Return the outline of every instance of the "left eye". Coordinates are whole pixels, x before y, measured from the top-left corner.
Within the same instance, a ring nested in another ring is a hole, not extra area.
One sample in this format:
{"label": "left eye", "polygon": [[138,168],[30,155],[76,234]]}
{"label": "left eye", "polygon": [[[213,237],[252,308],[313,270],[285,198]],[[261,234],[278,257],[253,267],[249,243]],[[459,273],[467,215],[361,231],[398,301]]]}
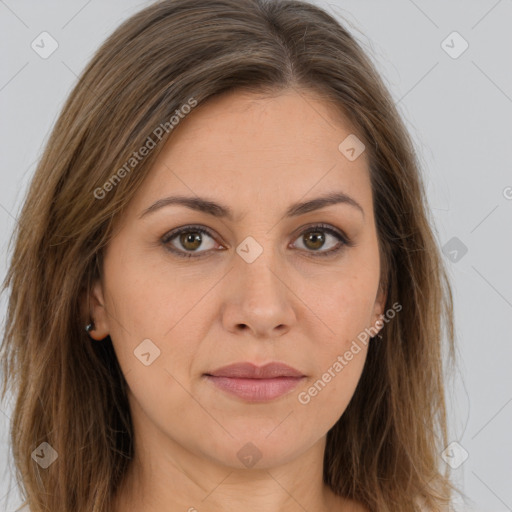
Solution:
{"label": "left eye", "polygon": [[[327,256],[336,253],[342,249],[344,245],[349,245],[349,242],[347,238],[336,230],[327,226],[314,226],[302,232],[298,239],[306,241],[302,243],[304,244],[306,249],[313,249],[312,252],[316,252],[315,256]],[[327,250],[319,251],[320,248],[323,248],[329,237],[335,241],[333,248]]]}
{"label": "left eye", "polygon": [[[179,256],[186,257],[198,257],[193,253],[203,253],[214,248],[215,244],[213,234],[206,228],[199,226],[185,226],[169,233],[162,238],[162,242],[169,251]],[[347,237],[330,226],[316,225],[303,230],[298,238],[302,241],[303,247],[308,252],[317,253],[313,256],[327,256],[331,254],[336,253],[346,245],[352,245]],[[329,236],[336,241],[333,248],[326,250],[319,251],[326,243]],[[204,235],[211,240],[209,247],[204,248],[205,250],[199,251],[200,246],[203,245]],[[181,248],[175,244],[180,243]]]}

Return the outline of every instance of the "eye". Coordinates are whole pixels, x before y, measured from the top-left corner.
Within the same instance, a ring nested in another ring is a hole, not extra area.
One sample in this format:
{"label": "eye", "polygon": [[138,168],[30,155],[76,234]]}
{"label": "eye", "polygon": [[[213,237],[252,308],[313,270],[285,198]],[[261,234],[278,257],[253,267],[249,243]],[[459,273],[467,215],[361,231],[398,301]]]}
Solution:
{"label": "eye", "polygon": [[[302,232],[298,239],[302,241],[303,246],[307,252],[314,252],[313,257],[321,257],[333,255],[339,252],[345,246],[351,246],[353,245],[350,240],[346,236],[336,229],[328,225],[320,224],[310,227]],[[333,239],[338,242],[334,244],[334,247],[328,250],[321,250],[328,242],[329,238]]]}
{"label": "eye", "polygon": [[[209,230],[201,226],[186,226],[174,230],[163,237],[161,242],[166,245],[168,250],[182,257],[195,257],[194,253],[202,253],[207,251],[199,251],[197,250],[203,243],[204,235],[212,240],[213,240],[213,235]],[[211,242],[205,249],[208,250],[212,248]]]}
{"label": "eye", "polygon": [[[208,229],[202,226],[197,226],[189,225],[174,230],[165,235],[161,240],[169,251],[181,257],[191,258],[192,257],[202,257],[203,253],[208,253],[215,247],[214,234]],[[304,250],[310,253],[314,257],[323,257],[333,255],[341,250],[345,246],[352,246],[354,245],[343,233],[328,225],[320,224],[309,227],[302,231],[298,239],[304,239],[303,244]],[[334,239],[335,242],[334,247],[328,250],[320,250],[328,243],[329,239]],[[205,237],[211,241],[205,245],[204,244]],[[203,250],[198,249],[203,245]]]}

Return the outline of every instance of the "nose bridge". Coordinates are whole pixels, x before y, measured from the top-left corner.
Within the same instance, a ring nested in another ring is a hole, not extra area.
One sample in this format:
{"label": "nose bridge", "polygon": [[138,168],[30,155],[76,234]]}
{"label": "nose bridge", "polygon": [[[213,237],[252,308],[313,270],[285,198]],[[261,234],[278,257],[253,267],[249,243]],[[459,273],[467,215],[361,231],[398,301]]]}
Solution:
{"label": "nose bridge", "polygon": [[257,294],[263,294],[268,299],[275,299],[280,298],[282,294],[280,288],[283,286],[277,275],[282,266],[278,259],[278,252],[272,245],[271,236],[263,236],[263,234],[258,237],[259,241],[250,235],[240,243],[236,249],[238,259],[235,266],[235,271],[237,274],[237,281],[243,284],[241,292],[246,291],[256,295],[255,299],[262,299]]}

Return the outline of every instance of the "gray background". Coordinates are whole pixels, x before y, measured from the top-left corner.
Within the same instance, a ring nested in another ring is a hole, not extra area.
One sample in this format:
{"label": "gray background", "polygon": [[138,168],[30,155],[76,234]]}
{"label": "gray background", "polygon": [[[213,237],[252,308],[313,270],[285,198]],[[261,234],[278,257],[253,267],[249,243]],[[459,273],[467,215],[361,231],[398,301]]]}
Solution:
{"label": "gray background", "polygon": [[[459,369],[448,389],[451,441],[458,443],[449,449],[447,460],[458,468],[453,471],[454,478],[471,500],[461,509],[494,512],[512,511],[512,443],[510,439],[512,420],[512,337],[510,331],[512,315],[512,241],[512,158],[511,154],[512,82],[512,0],[452,1],[401,0],[383,1],[316,2],[344,21],[371,56],[383,76],[414,139],[423,166],[440,245],[444,247],[455,294],[457,338],[459,349]],[[0,0],[1,67],[0,72],[1,141],[0,222],[1,279],[5,274],[7,262],[7,243],[36,163],[64,101],[84,67],[102,41],[127,17],[150,3],[123,0],[53,1]],[[0,405],[0,510],[13,511],[20,502],[13,478],[7,433],[11,403]],[[56,51],[45,60],[31,48],[31,44],[45,30],[59,43]],[[464,42],[451,35],[456,30],[470,46],[460,55]],[[0,307],[3,328],[6,298],[4,293]],[[463,449],[469,457],[460,465]]]}

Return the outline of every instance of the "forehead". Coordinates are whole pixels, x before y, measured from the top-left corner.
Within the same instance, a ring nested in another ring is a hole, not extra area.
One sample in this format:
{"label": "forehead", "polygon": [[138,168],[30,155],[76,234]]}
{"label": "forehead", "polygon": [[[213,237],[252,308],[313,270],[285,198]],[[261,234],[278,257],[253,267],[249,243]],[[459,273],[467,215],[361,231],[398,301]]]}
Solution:
{"label": "forehead", "polygon": [[367,158],[364,151],[355,161],[348,160],[339,149],[340,144],[356,130],[339,112],[333,112],[333,105],[308,92],[288,90],[271,96],[243,91],[235,91],[215,97],[196,107],[176,126],[136,197],[137,207],[143,207],[149,200],[157,200],[166,193],[182,193],[201,196],[229,197],[243,207],[278,201],[287,204],[307,195],[309,190],[314,197],[332,190],[342,190],[349,194],[358,196],[358,201],[364,203],[371,194]]}
{"label": "forehead", "polygon": [[244,148],[258,152],[292,148],[300,154],[312,152],[311,142],[320,151],[339,139],[340,135],[354,133],[355,129],[339,106],[335,106],[333,102],[319,97],[316,92],[294,89],[288,89],[278,93],[266,94],[236,90],[213,97],[193,110],[181,121],[168,140],[166,151],[173,152],[173,147],[191,143],[222,143],[223,150],[228,150],[230,144],[234,150]]}

